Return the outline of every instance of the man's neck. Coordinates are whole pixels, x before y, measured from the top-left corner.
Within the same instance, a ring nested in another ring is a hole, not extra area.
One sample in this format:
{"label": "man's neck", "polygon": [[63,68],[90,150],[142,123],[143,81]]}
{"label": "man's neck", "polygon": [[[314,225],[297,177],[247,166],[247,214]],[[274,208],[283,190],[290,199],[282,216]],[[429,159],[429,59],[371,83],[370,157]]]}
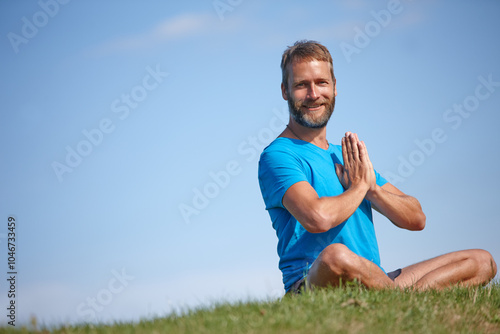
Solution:
{"label": "man's neck", "polygon": [[285,137],[297,139],[305,141],[315,145],[323,149],[328,149],[329,145],[326,139],[326,126],[322,128],[311,128],[305,127],[299,124],[291,118],[290,119],[289,123],[286,128],[279,137]]}

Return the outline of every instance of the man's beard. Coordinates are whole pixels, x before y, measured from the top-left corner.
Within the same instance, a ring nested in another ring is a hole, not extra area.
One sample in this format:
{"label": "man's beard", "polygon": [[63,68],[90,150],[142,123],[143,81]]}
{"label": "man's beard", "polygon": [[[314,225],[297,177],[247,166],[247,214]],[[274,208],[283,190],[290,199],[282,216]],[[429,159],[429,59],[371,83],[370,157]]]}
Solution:
{"label": "man's beard", "polygon": [[[288,101],[289,111],[293,119],[299,124],[305,127],[312,128],[322,128],[326,126],[334,110],[335,104],[335,96],[329,101],[326,99],[322,99],[312,102],[308,100],[303,101],[296,101],[291,97],[291,93],[287,95],[289,96]],[[319,116],[315,116],[317,112],[304,112],[300,109],[303,105],[312,106],[324,105],[325,109],[323,113]]]}

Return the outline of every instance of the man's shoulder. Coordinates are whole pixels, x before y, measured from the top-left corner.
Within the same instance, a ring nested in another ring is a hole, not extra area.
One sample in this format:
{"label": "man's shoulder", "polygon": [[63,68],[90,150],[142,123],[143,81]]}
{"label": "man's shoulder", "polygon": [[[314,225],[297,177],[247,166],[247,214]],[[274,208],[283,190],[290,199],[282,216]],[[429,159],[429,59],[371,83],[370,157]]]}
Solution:
{"label": "man's shoulder", "polygon": [[285,137],[279,137],[275,139],[268,145],[268,146],[264,148],[263,153],[267,152],[280,151],[293,151],[294,149],[295,143],[294,145],[293,139]]}
{"label": "man's shoulder", "polygon": [[279,160],[283,158],[283,156],[292,156],[297,157],[298,155],[295,148],[293,143],[290,138],[282,137],[278,137],[267,146],[263,150],[260,156],[260,161],[265,160],[273,160],[277,159]]}

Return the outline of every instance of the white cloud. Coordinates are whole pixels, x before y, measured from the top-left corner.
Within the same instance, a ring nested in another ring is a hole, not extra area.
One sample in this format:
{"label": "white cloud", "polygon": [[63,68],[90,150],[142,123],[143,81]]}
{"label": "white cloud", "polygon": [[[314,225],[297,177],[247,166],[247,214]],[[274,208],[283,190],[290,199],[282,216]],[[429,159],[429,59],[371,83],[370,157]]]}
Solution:
{"label": "white cloud", "polygon": [[164,21],[157,25],[155,29],[148,33],[157,39],[167,39],[180,38],[201,33],[207,28],[211,26],[213,18],[208,15],[202,14],[184,14]]}
{"label": "white cloud", "polygon": [[186,13],[174,17],[170,17],[157,24],[151,29],[145,32],[131,35],[109,41],[92,49],[89,54],[93,56],[100,56],[112,53],[127,51],[138,50],[145,48],[150,48],[168,42],[185,38],[205,36],[209,34],[220,33],[234,33],[242,23],[241,19],[233,16],[221,22],[215,14],[203,13]]}

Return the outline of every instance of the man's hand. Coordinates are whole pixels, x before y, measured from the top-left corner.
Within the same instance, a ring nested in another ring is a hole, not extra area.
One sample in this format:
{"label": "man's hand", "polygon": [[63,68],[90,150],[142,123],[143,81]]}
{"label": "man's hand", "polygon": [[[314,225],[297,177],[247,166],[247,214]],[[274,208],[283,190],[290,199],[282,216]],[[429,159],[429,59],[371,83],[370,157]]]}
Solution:
{"label": "man's hand", "polygon": [[362,187],[367,192],[376,188],[376,179],[372,164],[369,158],[366,146],[363,141],[360,141],[356,133],[347,132],[342,139],[342,150],[344,165],[336,164],[336,173],[342,185],[346,190],[352,187]]}
{"label": "man's hand", "polygon": [[309,233],[323,233],[339,225],[348,219],[355,211],[366,197],[377,190],[375,173],[367,152],[365,144],[359,140],[356,134],[348,132],[342,140],[342,150],[344,165],[336,164],[336,173],[341,183],[346,190],[342,193],[334,196],[325,196],[319,197],[317,193],[308,181],[301,181],[294,184],[288,188],[283,197],[283,205],[302,225]]}

